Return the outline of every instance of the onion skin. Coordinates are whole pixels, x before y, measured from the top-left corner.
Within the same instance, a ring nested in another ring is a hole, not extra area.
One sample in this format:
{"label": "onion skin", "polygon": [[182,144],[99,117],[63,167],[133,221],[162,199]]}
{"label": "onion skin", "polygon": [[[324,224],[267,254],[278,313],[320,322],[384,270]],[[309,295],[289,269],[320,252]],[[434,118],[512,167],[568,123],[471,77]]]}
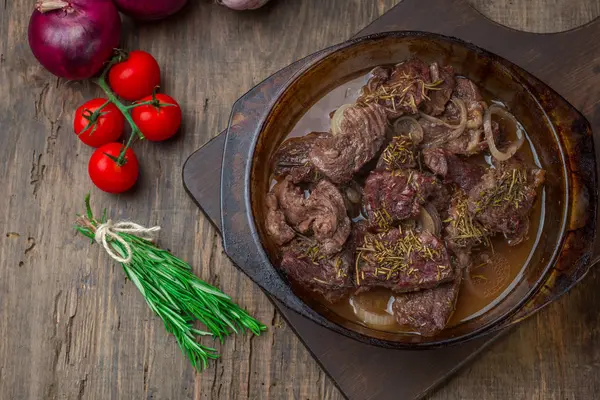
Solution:
{"label": "onion skin", "polygon": [[269,0],[217,0],[217,4],[223,5],[231,9],[236,10],[252,10],[257,9],[265,5]]}
{"label": "onion skin", "polygon": [[103,68],[104,62],[110,58],[113,53],[113,49],[118,47],[121,33],[121,20],[118,12],[111,0],[85,0],[53,1],[43,0],[38,2],[29,22],[28,33],[29,44],[36,59],[49,71],[56,76],[72,80],[88,79],[96,74]]}
{"label": "onion skin", "polygon": [[113,0],[119,10],[124,14],[134,19],[144,21],[160,20],[170,16],[181,10],[186,4],[188,0]]}

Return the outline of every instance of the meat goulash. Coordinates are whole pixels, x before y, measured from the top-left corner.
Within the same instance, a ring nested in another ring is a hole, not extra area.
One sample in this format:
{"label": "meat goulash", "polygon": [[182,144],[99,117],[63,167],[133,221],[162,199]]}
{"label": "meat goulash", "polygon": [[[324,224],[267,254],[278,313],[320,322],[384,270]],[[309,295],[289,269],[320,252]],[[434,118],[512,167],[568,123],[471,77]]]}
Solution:
{"label": "meat goulash", "polygon": [[[266,231],[279,250],[279,269],[297,286],[341,315],[376,329],[433,336],[448,326],[485,311],[517,277],[531,249],[541,214],[536,199],[544,180],[544,171],[536,166],[522,127],[502,103],[486,97],[475,83],[454,73],[453,68],[412,58],[395,66],[378,66],[369,74],[331,92],[310,109],[273,157],[273,177],[276,182],[267,196]],[[327,118],[328,132],[308,131],[325,129],[312,122],[319,118]]]}

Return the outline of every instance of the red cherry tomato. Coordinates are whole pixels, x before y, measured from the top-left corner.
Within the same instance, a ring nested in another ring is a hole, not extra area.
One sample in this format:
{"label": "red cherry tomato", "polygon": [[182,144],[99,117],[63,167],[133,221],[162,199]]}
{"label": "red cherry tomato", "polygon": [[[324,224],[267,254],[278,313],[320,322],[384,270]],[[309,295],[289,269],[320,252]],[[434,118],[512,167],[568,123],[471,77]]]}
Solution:
{"label": "red cherry tomato", "polygon": [[[177,102],[169,96],[164,94],[156,94],[157,105],[153,104],[143,105],[133,108],[131,115],[134,121],[147,140],[154,141],[160,141],[168,139],[176,133],[181,126],[182,114],[181,109]],[[152,95],[138,100],[141,102],[153,101]]]}
{"label": "red cherry tomato", "polygon": [[118,165],[118,163],[110,157],[118,158],[124,146],[122,143],[108,143],[97,149],[91,156],[88,167],[88,173],[93,183],[100,189],[106,192],[113,193],[121,193],[131,188],[135,183],[139,174],[139,166],[137,158],[131,148],[128,148],[125,153],[123,165]]}
{"label": "red cherry tomato", "polygon": [[98,98],[87,101],[76,110],[73,126],[75,132],[83,143],[93,147],[98,147],[111,142],[118,140],[121,136],[124,130],[125,120],[122,114],[114,104],[110,103],[103,107],[98,116],[93,116],[94,112],[106,103],[107,99]]}
{"label": "red cherry tomato", "polygon": [[160,68],[154,57],[146,52],[137,50],[129,52],[127,60],[116,64],[110,69],[108,77],[110,86],[117,95],[126,100],[133,101],[152,94],[154,88],[160,84]]}

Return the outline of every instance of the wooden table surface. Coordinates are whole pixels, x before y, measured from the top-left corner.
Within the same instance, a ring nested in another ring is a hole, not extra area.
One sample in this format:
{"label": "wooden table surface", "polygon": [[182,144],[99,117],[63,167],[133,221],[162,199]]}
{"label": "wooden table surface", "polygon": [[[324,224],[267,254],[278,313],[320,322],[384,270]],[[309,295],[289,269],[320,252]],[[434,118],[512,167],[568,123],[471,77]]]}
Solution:
{"label": "wooden table surface", "polygon": [[[106,195],[91,186],[86,171],[91,149],[81,144],[72,133],[71,120],[76,107],[101,92],[89,82],[70,82],[53,77],[36,62],[27,45],[26,32],[33,1],[5,0],[0,13],[0,158],[4,163],[0,176],[5,192],[0,201],[0,399],[25,399],[339,399],[343,397],[276,312],[266,296],[227,260],[216,232],[186,194],[181,181],[181,167],[186,158],[226,126],[231,104],[244,92],[269,75],[297,59],[329,45],[343,41],[400,1],[394,0],[278,0],[259,12],[236,13],[214,5],[208,0],[194,1],[179,15],[166,21],[141,26],[128,21],[123,36],[124,48],[147,50],[156,56],[163,70],[163,89],[181,102],[184,112],[184,127],[176,140],[161,144],[143,143],[136,148],[143,172],[134,192],[119,196]],[[104,206],[115,220],[128,218],[144,224],[162,225],[161,244],[192,264],[197,274],[221,287],[266,324],[270,331],[259,337],[242,336],[228,340],[220,349],[223,357],[202,374],[196,374],[132,284],[126,281],[120,268],[71,229],[75,214],[83,211],[83,198],[89,190],[97,210]],[[509,334],[429,398],[433,399],[593,399],[600,393],[600,274],[596,269],[580,286]],[[515,28],[539,32],[558,31],[576,27],[600,15],[600,0],[472,0],[472,4],[490,18]]]}

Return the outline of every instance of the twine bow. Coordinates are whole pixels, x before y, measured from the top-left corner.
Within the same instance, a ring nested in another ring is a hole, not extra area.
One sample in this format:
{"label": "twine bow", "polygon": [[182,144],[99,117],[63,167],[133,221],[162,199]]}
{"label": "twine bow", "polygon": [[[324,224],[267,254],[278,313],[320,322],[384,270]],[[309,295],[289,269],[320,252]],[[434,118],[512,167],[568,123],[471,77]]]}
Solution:
{"label": "twine bow", "polygon": [[[95,240],[98,244],[102,245],[111,258],[122,263],[129,263],[133,256],[131,248],[128,242],[123,239],[118,233],[128,233],[150,241],[154,238],[154,234],[162,229],[158,226],[147,228],[136,223],[128,221],[121,221],[113,224],[112,220],[109,220],[104,223],[99,225],[96,229],[95,236]],[[109,244],[108,238],[119,242],[123,247],[125,251],[125,257],[116,252],[113,246]]]}

